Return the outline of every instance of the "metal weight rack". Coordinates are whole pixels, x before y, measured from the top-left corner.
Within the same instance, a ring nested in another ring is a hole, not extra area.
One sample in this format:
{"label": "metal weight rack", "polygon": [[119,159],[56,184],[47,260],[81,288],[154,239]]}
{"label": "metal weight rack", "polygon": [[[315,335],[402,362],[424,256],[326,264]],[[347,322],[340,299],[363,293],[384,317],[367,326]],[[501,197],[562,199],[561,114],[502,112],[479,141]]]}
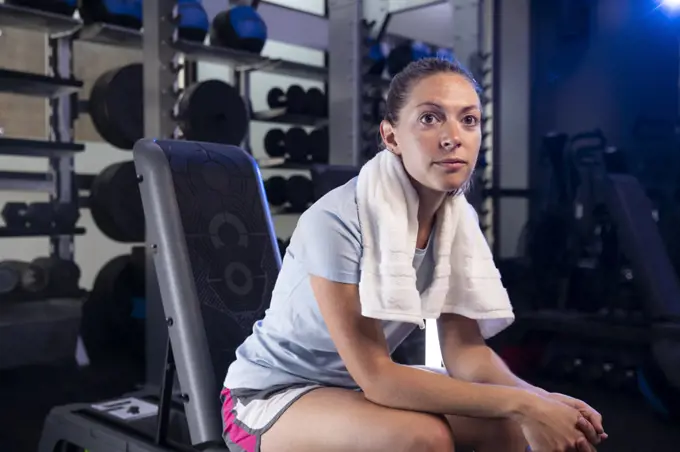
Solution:
{"label": "metal weight rack", "polygon": [[[378,15],[380,21],[389,10],[389,1],[327,0],[326,17],[313,15],[266,2],[259,2],[258,11],[268,25],[269,38],[328,51],[328,67],[308,65],[180,40],[176,38],[174,20],[175,0],[144,2],[143,33],[106,24],[84,25],[80,20],[0,3],[0,25],[42,30],[49,36],[52,55],[50,66],[61,78],[20,74],[21,83],[11,83],[13,71],[0,71],[1,90],[26,93],[29,78],[37,80],[38,92],[55,98],[51,103],[51,142],[0,138],[0,153],[25,156],[37,155],[50,157],[50,171],[45,175],[0,172],[0,189],[49,190],[56,202],[73,202],[75,198],[73,163],[73,153],[84,150],[84,146],[73,143],[72,125],[75,116],[76,95],[83,83],[71,80],[72,43],[77,40],[141,50],[144,58],[145,110],[145,137],[176,138],[179,132],[172,112],[183,88],[195,81],[195,62],[202,61],[227,65],[233,69],[235,82],[243,96],[249,96],[251,72],[256,71],[300,77],[325,82],[329,88],[330,164],[361,165],[361,106],[362,86],[369,84],[386,87],[388,81],[381,79],[370,80],[363,77],[361,66],[362,24],[365,17]],[[167,334],[151,258],[147,255],[147,386],[160,385]],[[472,53],[480,52],[479,37],[483,22],[481,14],[482,4],[492,1],[441,0],[423,4],[422,8],[450,3],[461,23],[476,25],[471,29],[467,26],[451,44],[465,63]],[[251,120],[317,125],[308,118],[286,118],[284,111],[251,112]],[[56,236],[52,241],[54,252],[62,256],[73,257],[73,236],[68,234]],[[292,168],[279,162],[261,162],[262,167]],[[247,139],[243,147],[250,148]]]}
{"label": "metal weight rack", "polygon": [[[0,91],[4,92],[49,99],[49,141],[0,136],[0,154],[10,156],[48,158],[48,169],[46,173],[37,173],[0,171],[0,191],[34,191],[48,193],[51,202],[69,204],[77,202],[77,192],[74,174],[74,154],[84,150],[84,145],[74,143],[73,128],[72,96],[82,87],[82,82],[73,78],[71,33],[79,26],[79,22],[72,19],[0,4],[0,27],[27,29],[45,33],[49,51],[47,64],[50,74],[32,74],[0,68]],[[0,307],[0,369],[70,358],[74,356],[80,321],[80,300],[54,300],[49,299],[27,303],[7,303]],[[50,240],[50,255],[72,261],[74,253],[74,236],[86,232],[82,227],[69,230],[18,230],[7,227],[1,227],[0,238],[49,236]]]}

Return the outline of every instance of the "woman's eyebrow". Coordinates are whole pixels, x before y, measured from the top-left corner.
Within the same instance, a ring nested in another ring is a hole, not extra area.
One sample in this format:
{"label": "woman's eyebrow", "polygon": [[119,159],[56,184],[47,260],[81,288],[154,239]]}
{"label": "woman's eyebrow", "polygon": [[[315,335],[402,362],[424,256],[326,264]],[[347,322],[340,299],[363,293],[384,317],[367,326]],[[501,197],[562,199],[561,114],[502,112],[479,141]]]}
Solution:
{"label": "woman's eyebrow", "polygon": [[[432,101],[426,101],[417,105],[416,107],[426,106],[430,106],[436,108],[440,110],[446,110],[443,106],[436,102]],[[467,113],[473,111],[480,111],[480,109],[478,105],[470,104],[460,109],[461,113]]]}

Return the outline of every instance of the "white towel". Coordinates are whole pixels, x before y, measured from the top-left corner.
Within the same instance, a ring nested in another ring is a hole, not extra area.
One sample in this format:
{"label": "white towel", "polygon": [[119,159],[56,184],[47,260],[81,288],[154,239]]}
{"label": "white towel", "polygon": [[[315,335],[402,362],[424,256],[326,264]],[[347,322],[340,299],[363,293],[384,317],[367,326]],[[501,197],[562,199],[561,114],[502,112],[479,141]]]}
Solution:
{"label": "white towel", "polygon": [[421,296],[416,286],[416,272],[413,266],[418,228],[418,196],[407,175],[400,158],[387,150],[380,152],[362,167],[357,182],[357,201],[363,248],[359,286],[362,315],[373,318],[414,323],[424,329],[425,319],[436,319],[443,313],[455,313],[478,321],[483,337],[490,338],[514,322],[514,315],[507,292],[503,286],[491,252],[479,226],[475,211],[463,195],[447,198],[438,212],[435,227],[435,265],[432,283]]}

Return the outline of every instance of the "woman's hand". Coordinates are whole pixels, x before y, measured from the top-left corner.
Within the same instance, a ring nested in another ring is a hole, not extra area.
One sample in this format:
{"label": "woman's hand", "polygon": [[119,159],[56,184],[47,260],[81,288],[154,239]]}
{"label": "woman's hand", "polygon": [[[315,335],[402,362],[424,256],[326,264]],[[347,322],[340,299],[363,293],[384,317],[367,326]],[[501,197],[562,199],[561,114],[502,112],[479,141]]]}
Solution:
{"label": "woman's hand", "polygon": [[601,440],[607,439],[608,435],[604,432],[601,414],[586,403],[582,401],[564,394],[556,393],[549,393],[548,397],[554,400],[558,401],[578,410],[584,418],[588,420]]}
{"label": "woman's hand", "polygon": [[517,420],[533,452],[564,452],[568,451],[589,452],[595,451],[593,444],[598,444],[600,440],[593,427],[588,420],[584,418],[578,409],[549,397],[534,396],[530,403],[522,412]]}

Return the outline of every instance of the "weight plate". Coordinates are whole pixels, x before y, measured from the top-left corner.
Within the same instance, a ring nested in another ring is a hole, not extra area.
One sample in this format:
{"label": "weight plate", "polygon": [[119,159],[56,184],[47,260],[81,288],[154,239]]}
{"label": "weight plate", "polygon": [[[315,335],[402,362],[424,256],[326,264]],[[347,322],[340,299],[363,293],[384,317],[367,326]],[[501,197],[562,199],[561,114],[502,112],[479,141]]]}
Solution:
{"label": "weight plate", "polygon": [[139,284],[144,278],[135,274],[135,266],[131,264],[131,255],[122,255],[114,258],[104,265],[95,278],[92,289],[82,308],[81,335],[90,359],[94,365],[105,364],[112,359],[121,359],[127,364],[126,368],[138,373],[143,373],[145,356],[144,349],[144,318],[135,317],[136,300],[144,298],[144,286]]}
{"label": "weight plate", "polygon": [[90,117],[97,132],[105,141],[114,146],[121,149],[125,149],[127,142],[115,132],[109,119],[106,103],[106,95],[111,79],[114,77],[116,69],[114,69],[104,73],[96,80],[90,93],[88,105]]}
{"label": "weight plate", "polygon": [[182,97],[179,107],[179,120],[185,139],[189,140],[234,145],[239,146],[245,137],[248,127],[249,117],[246,105],[239,93],[235,88],[228,84],[219,80],[208,80],[193,85],[186,90]]}
{"label": "weight plate", "polygon": [[144,137],[143,68],[142,64],[134,63],[114,71],[108,85],[105,96],[105,104],[107,112],[107,117],[111,124],[112,132],[120,137],[120,143],[125,145],[122,148],[131,150],[136,142]]}
{"label": "weight plate", "polygon": [[144,242],[145,226],[143,211],[134,162],[129,161],[114,164],[106,168],[97,176],[93,182],[90,195],[90,208],[93,219],[102,232],[113,240],[121,242]]}

